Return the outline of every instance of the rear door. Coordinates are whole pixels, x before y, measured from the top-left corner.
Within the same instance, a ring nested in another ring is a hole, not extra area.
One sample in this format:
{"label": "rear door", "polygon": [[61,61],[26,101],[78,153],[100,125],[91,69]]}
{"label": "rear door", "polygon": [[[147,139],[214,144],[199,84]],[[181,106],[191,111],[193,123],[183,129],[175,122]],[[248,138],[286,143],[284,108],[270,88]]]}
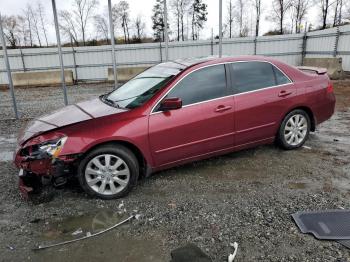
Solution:
{"label": "rear door", "polygon": [[149,118],[149,136],[152,153],[157,166],[160,166],[177,162],[182,160],[186,160],[213,152],[233,147],[233,139],[234,125],[233,120],[234,112],[232,95],[228,96],[227,80],[225,67],[222,63],[221,65],[214,65],[197,70],[186,76],[175,85],[167,95],[168,98],[175,97],[181,98],[183,102],[183,107],[179,109],[165,112],[160,111],[156,108]]}
{"label": "rear door", "polygon": [[230,64],[233,86],[233,91],[235,95],[235,132],[236,130],[235,143],[236,146],[242,146],[247,144],[272,138],[275,136],[280,123],[281,115],[285,110],[296,93],[294,85],[290,79],[281,71],[271,63],[259,61],[249,61],[247,62],[237,62]]}

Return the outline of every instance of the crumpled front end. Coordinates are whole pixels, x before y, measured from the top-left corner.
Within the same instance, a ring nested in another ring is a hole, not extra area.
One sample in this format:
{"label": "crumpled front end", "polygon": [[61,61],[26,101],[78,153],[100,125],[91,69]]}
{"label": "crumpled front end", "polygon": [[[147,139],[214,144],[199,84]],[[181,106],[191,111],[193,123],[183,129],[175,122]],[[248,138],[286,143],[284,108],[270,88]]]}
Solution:
{"label": "crumpled front end", "polygon": [[55,186],[60,186],[66,183],[67,179],[76,169],[76,165],[79,155],[60,155],[62,149],[68,138],[61,134],[54,134],[49,136],[43,135],[37,137],[24,144],[24,145],[17,148],[14,154],[14,163],[19,169],[19,188],[23,198],[28,199],[29,194],[34,193],[39,193],[44,185],[51,184]]}

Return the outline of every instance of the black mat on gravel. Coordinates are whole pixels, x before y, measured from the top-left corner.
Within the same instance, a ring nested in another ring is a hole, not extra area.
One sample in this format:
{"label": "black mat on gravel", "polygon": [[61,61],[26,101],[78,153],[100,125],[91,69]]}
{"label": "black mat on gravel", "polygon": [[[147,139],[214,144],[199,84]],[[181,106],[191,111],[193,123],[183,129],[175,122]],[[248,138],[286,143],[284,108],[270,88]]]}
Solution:
{"label": "black mat on gravel", "polygon": [[350,240],[338,240],[340,241],[336,241],[341,244],[349,249],[350,249]]}
{"label": "black mat on gravel", "polygon": [[[305,212],[298,212],[292,215],[292,216],[300,230],[304,233],[312,233],[315,237],[319,239],[336,240],[350,240],[350,210],[323,210],[325,211]],[[339,242],[345,246],[350,245],[350,241],[346,241],[343,243]]]}
{"label": "black mat on gravel", "polygon": [[200,248],[195,245],[191,243],[176,249],[171,252],[171,262],[210,262],[212,261],[209,256],[204,253]]}

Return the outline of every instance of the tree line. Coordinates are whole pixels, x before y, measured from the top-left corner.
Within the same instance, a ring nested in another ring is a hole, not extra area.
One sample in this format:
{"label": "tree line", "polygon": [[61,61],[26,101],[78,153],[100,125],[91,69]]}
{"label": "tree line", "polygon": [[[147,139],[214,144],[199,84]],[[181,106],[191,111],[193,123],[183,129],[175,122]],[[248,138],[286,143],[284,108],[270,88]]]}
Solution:
{"label": "tree line", "polygon": [[[268,6],[269,0],[226,0],[226,14],[223,20],[223,33],[225,38],[242,37],[250,35],[260,36],[261,19],[266,19],[275,25],[266,35],[277,34],[299,33],[312,30],[323,29],[349,23],[350,19],[350,2],[343,0],[272,0],[272,4]],[[108,44],[109,38],[108,11],[106,6],[101,13],[98,13],[98,7],[100,3],[96,0],[71,0],[70,10],[58,10],[59,27],[66,44],[78,46]],[[49,31],[53,29],[53,19],[48,19],[51,9],[47,11],[39,0],[35,3],[28,4],[21,10],[21,14],[2,17],[6,40],[11,48],[24,47],[38,47],[49,46]],[[142,14],[132,17],[128,1],[120,0],[112,6],[112,18],[118,43],[134,43],[158,41],[163,41],[165,25],[164,18],[164,0],[154,0],[151,19],[153,35],[147,36],[145,18]],[[209,37],[201,34],[208,17],[208,7],[204,0],[167,0],[168,14],[168,33],[172,41],[196,40]],[[315,25],[307,22],[311,7],[319,13],[319,23]]]}

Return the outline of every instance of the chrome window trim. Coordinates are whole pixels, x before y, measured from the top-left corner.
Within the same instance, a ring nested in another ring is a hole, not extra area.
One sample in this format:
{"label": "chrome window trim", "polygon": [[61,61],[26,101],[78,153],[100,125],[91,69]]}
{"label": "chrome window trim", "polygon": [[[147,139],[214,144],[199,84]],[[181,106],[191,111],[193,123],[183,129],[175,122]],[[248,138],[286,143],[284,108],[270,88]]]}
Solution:
{"label": "chrome window trim", "polygon": [[259,60],[251,60],[245,61],[241,60],[243,61],[222,62],[217,63],[204,66],[187,73],[178,80],[171,89],[168,90],[155,104],[152,108],[150,115],[156,114],[158,113],[162,113],[165,111],[154,111],[155,109],[159,104],[176,86],[186,77],[192,73],[205,68],[218,65],[222,65],[247,62],[262,62],[271,64],[273,66],[281,72],[290,82],[285,84],[271,86],[259,89],[230,95],[198,102],[183,106],[182,108],[186,108],[187,107],[204,103],[214,101],[220,99],[225,98],[242,95],[242,94],[246,94],[277,87],[288,85],[294,83],[279,67],[269,61]]}

